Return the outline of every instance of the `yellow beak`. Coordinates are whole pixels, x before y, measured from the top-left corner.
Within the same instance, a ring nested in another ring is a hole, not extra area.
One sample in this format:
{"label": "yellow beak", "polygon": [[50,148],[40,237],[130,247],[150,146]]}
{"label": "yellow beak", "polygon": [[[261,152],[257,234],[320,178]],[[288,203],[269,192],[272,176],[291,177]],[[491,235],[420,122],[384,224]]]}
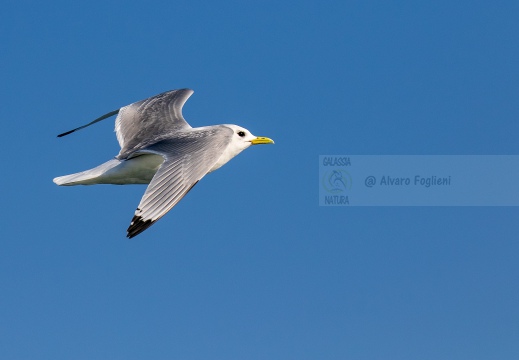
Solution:
{"label": "yellow beak", "polygon": [[255,139],[251,140],[251,144],[253,145],[264,144],[274,144],[274,142],[272,139],[265,137],[256,137]]}

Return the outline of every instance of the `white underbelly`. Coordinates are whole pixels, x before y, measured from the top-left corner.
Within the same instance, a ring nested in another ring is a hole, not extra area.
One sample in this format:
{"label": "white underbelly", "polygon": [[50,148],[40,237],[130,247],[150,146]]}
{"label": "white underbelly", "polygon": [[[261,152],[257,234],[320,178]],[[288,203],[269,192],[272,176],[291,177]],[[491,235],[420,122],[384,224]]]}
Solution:
{"label": "white underbelly", "polygon": [[97,184],[149,184],[153,177],[164,160],[163,156],[151,154],[143,154],[125,161],[107,171],[95,180]]}

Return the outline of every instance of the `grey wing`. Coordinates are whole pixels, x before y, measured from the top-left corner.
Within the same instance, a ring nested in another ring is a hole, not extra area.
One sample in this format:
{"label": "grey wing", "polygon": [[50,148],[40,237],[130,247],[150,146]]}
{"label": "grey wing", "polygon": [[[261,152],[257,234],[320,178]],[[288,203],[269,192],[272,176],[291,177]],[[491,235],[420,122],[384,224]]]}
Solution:
{"label": "grey wing", "polygon": [[191,128],[182,115],[182,108],[189,97],[193,94],[193,90],[189,89],[181,89],[169,91],[129,105],[121,108],[117,117],[115,127],[117,138],[121,147],[119,158],[124,158],[130,153],[145,147],[159,141],[166,136],[179,130]]}
{"label": "grey wing", "polygon": [[163,155],[165,160],[151,181],[135,212],[135,214],[127,231],[127,237],[132,238],[145,230],[164,215],[184,197],[187,193],[215,164],[230,142],[232,135],[232,130],[223,126],[210,129],[197,131],[189,136],[181,138],[164,140],[141,151]]}

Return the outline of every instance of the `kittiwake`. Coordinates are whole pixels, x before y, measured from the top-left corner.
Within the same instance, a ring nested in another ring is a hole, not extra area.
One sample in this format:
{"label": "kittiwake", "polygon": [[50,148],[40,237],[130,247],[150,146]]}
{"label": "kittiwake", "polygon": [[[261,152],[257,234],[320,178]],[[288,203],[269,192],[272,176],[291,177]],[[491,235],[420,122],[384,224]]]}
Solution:
{"label": "kittiwake", "polygon": [[127,231],[127,237],[131,238],[141,233],[157,221],[176,205],[205,175],[219,168],[251,145],[275,143],[270,138],[253,136],[246,128],[227,124],[192,128],[182,116],[182,107],[193,93],[192,89],[180,89],[166,92],[126,106],[106,114],[88,124],[59,135],[64,136],[112,116],[118,114],[115,123],[115,131],[121,150],[116,157],[92,169],[69,175],[58,177],[53,180],[59,186],[106,184],[149,184],[135,212]]}

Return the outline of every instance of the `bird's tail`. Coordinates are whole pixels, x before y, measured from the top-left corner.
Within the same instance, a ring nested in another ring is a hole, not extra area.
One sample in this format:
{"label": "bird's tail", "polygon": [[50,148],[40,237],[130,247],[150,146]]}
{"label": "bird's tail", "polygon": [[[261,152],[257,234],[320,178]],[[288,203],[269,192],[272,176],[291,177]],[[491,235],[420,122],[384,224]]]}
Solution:
{"label": "bird's tail", "polygon": [[103,183],[102,176],[108,171],[119,165],[122,161],[115,159],[113,159],[92,169],[68,175],[57,177],[53,179],[53,182],[61,186],[88,185]]}

